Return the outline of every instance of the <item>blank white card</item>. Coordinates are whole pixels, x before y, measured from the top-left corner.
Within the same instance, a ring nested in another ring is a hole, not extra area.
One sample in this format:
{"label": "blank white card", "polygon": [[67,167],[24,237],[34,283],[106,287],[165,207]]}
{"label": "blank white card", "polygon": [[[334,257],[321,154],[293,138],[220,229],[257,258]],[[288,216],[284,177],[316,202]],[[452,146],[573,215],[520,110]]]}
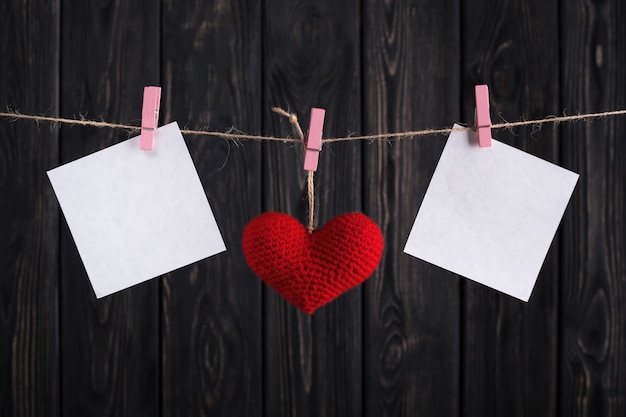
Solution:
{"label": "blank white card", "polygon": [[546,255],[578,179],[579,175],[500,142],[492,140],[492,147],[479,148],[475,132],[459,130],[451,133],[439,161],[407,241],[404,252],[524,301],[528,301]]}
{"label": "blank white card", "polygon": [[48,175],[68,224],[97,298],[105,296],[221,252],[226,248],[194,165],[177,124],[173,122],[156,130],[154,150],[148,151],[140,150],[138,136],[49,171]]}

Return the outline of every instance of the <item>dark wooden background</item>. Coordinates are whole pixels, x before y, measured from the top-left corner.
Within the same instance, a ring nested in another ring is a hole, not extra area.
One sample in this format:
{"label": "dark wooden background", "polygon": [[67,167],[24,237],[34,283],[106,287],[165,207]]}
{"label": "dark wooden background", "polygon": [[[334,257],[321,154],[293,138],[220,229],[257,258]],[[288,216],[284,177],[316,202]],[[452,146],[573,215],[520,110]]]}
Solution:
{"label": "dark wooden background", "polygon": [[[241,253],[240,238],[247,221],[265,210],[283,211],[306,220],[305,179],[299,146],[186,137],[229,251],[97,301],[45,173],[49,169],[128,138],[124,131],[0,120],[0,416],[334,416],[593,417],[626,416],[626,116],[598,121],[494,132],[496,138],[575,171],[581,176],[529,303],[518,301],[402,253],[403,247],[444,143],[444,135],[403,141],[325,145],[316,179],[318,226],[340,213],[362,210],[374,219],[384,232],[386,247],[379,268],[367,282],[310,316],[297,312],[250,272]],[[182,127],[226,130],[232,127],[254,134],[288,135],[290,126],[271,112],[271,105],[296,111],[306,127],[311,106],[326,108],[325,137],[444,127],[473,120],[473,85],[489,83],[493,120],[510,120],[626,108],[626,3],[622,0],[161,0],[0,0],[0,104],[24,113],[140,124],[143,86],[163,85],[161,124],[176,120]]]}

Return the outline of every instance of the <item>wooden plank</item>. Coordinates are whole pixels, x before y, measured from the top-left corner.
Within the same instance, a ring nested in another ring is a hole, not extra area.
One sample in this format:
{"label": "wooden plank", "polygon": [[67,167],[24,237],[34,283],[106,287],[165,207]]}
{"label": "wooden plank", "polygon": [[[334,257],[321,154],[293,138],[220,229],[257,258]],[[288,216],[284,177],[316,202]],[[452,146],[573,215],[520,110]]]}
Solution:
{"label": "wooden plank", "polygon": [[[298,115],[303,130],[307,131],[311,107],[326,108],[324,137],[341,136],[358,131],[360,124],[360,85],[359,2],[354,0],[340,2],[324,0],[319,2],[277,0],[264,2],[264,124],[266,132],[286,136],[292,131],[286,120],[272,113],[269,107],[279,106]],[[362,414],[362,360],[361,289],[355,289],[317,310],[313,316],[306,315],[289,304],[271,288],[264,286],[264,354],[265,416],[356,416]],[[324,144],[315,178],[316,202],[316,229],[335,216],[361,210],[361,145],[357,143]],[[308,219],[306,176],[303,166],[302,146],[278,143],[264,145],[264,210],[290,214],[306,225]]]}
{"label": "wooden plank", "polygon": [[[59,416],[59,349],[57,336],[58,328],[58,208],[45,172],[58,163],[58,135],[56,130],[38,126],[32,121],[12,122],[8,119],[0,119],[0,373],[0,416]],[[58,69],[55,65],[59,56],[59,1],[36,1],[26,7],[22,1],[3,1],[0,5],[0,74],[0,103],[23,113],[35,113],[56,116],[58,112]]]}
{"label": "wooden plank", "polygon": [[[365,210],[381,225],[386,245],[379,271],[366,283],[364,328],[365,415],[375,417],[387,415],[402,416],[430,415],[459,416],[459,346],[460,342],[459,323],[459,279],[449,273],[403,253],[406,240],[445,142],[444,136],[414,138],[397,142],[379,142],[365,146]],[[434,127],[450,127],[458,120],[460,80],[458,74],[460,64],[459,3],[453,0],[424,0],[419,2],[370,0],[365,3],[364,17],[365,107],[365,133],[383,133]]]}
{"label": "wooden plank", "polygon": [[[525,303],[470,281],[465,284],[463,363],[463,414],[469,417],[498,416],[554,416],[557,409],[558,286],[559,282],[558,247],[556,238],[547,256],[529,302]],[[467,1],[463,3],[464,111],[467,122],[472,122],[474,110],[474,84],[487,83],[490,87],[492,121],[499,122],[498,114],[507,121],[538,118],[559,113],[558,32],[558,1],[533,0],[529,2],[506,2],[502,3]],[[556,130],[547,125],[540,131],[517,129],[513,132],[502,130],[492,132],[495,138],[547,160],[558,162],[558,139]]]}
{"label": "wooden plank", "polygon": [[[159,415],[158,279],[145,283],[97,301],[66,224],[63,220],[62,228],[61,287],[62,415],[118,416]],[[133,4],[124,2],[111,3],[104,7],[97,3],[63,1],[61,111],[63,117],[74,117],[80,114],[93,118],[100,116],[107,121],[140,124],[143,86],[159,83],[159,2],[152,1]],[[62,128],[62,160],[68,162],[128,138],[128,134],[122,130],[74,128]]]}
{"label": "wooden plank", "polygon": [[[626,202],[626,119],[622,116],[599,121],[573,123],[562,128],[563,164],[581,175],[564,221],[561,260],[562,267],[561,306],[560,399],[559,408],[561,416],[626,416],[626,329],[624,325],[626,314],[626,239],[625,234]],[[561,11],[563,49],[561,54],[562,106],[570,111],[591,112],[626,108],[626,29],[623,24],[626,17],[626,4],[619,0],[600,2],[571,1]]]}
{"label": "wooden plank", "polygon": [[[168,416],[253,416],[262,414],[262,324],[260,283],[248,268],[241,250],[241,238],[245,224],[261,211],[261,145],[251,141],[236,143],[216,138],[186,136],[186,140],[227,247],[227,251],[175,272],[163,280],[162,315],[163,415]],[[237,1],[205,1],[200,4],[169,0],[164,3],[163,29],[164,119],[197,128],[225,131],[234,126],[248,133],[260,133],[261,57],[260,38],[261,6],[259,2]]]}

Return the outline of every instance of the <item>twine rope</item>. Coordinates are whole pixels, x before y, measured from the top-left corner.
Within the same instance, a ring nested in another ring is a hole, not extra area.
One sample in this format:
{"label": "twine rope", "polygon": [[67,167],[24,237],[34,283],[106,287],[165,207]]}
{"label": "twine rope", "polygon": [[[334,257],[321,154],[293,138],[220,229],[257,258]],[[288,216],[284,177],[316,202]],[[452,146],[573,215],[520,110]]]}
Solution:
{"label": "twine rope", "polygon": [[[314,207],[315,203],[314,188],[314,171],[307,171],[307,185],[308,207],[308,222],[307,229],[310,235],[314,228]],[[272,111],[287,118],[298,136],[303,146],[303,150],[306,151],[306,143],[303,131],[300,126],[296,115],[277,107],[272,107]]]}
{"label": "twine rope", "polygon": [[307,228],[310,234],[312,233],[314,224],[314,199],[315,201],[314,192],[314,171],[307,171],[307,188],[308,192],[309,212],[308,224]]}
{"label": "twine rope", "polygon": [[[296,115],[277,107],[272,107],[272,111],[288,119],[298,139],[238,133],[182,129],[182,134],[216,137],[229,140],[252,140],[265,141],[300,142],[306,150],[304,133],[301,128]],[[72,119],[46,116],[28,115],[13,111],[8,112],[0,112],[0,118],[6,118],[16,121],[22,119],[40,122],[50,122],[58,124],[79,125],[101,128],[122,129],[129,131],[141,131],[142,127],[130,125],[82,119]],[[491,129],[500,129],[527,126],[540,127],[544,124],[551,123],[555,125],[564,122],[570,122],[603,118],[626,115],[626,110],[617,110],[604,112],[559,116],[551,116],[541,119],[499,123],[491,125]],[[363,140],[372,141],[379,140],[404,139],[439,134],[448,134],[454,131],[467,131],[474,130],[474,127],[457,127],[455,128],[429,129],[401,132],[331,138],[322,140],[327,143],[335,142]],[[314,192],[314,171],[307,171],[307,189],[309,214],[307,230],[311,233],[313,232],[315,199]]]}
{"label": "twine rope", "polygon": [[[231,140],[245,140],[296,142],[301,143],[306,151],[306,143],[304,133],[301,128],[296,115],[277,107],[272,107],[272,111],[288,119],[298,139],[238,133],[182,129],[182,134],[216,137]],[[46,116],[28,115],[13,111],[8,112],[0,112],[0,118],[6,118],[16,121],[21,119],[62,124],[88,126],[100,128],[123,129],[129,131],[141,131],[142,127],[130,125],[82,119],[72,119]],[[555,125],[564,122],[570,122],[603,118],[626,115],[626,109],[594,113],[589,113],[566,116],[551,116],[541,119],[499,123],[491,125],[491,129],[500,129],[527,126],[540,127],[544,124],[551,123]],[[467,131],[474,130],[474,127],[455,127],[457,128],[426,129],[411,131],[379,134],[341,137],[322,139],[326,143],[346,141],[366,140],[371,141],[379,140],[404,139],[439,134],[446,134],[455,131]],[[315,199],[314,190],[314,171],[307,171],[308,219],[307,229],[309,233],[313,232]]]}
{"label": "twine rope", "polygon": [[[561,116],[550,116],[543,119],[527,120],[492,124],[490,129],[508,129],[516,127],[529,126],[539,127],[543,124],[556,124],[626,115],[626,110],[616,110],[603,112]],[[142,127],[108,122],[80,119],[73,119],[22,114],[14,112],[0,112],[0,117],[11,119],[15,121],[21,119],[72,125],[81,125],[102,128],[121,129],[129,131],[140,131]],[[323,139],[322,142],[327,143],[358,140],[375,141],[375,140],[404,139],[439,134],[448,134],[454,131],[469,131],[475,129],[472,127],[460,127],[456,128],[426,129],[412,131],[354,136],[339,137]],[[280,137],[211,131],[182,129],[182,134],[216,137],[231,140],[248,140],[294,142],[303,142],[303,139],[284,138]],[[278,108],[271,108],[275,112],[288,118],[300,138],[304,137],[295,115]]]}

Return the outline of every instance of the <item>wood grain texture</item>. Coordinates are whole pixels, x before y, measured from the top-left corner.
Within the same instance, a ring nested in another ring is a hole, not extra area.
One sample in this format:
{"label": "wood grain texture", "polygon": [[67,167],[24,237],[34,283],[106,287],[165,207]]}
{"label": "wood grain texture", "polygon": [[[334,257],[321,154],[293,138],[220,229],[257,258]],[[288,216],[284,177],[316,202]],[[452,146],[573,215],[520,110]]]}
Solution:
{"label": "wood grain texture", "polygon": [[[554,416],[557,410],[558,284],[558,246],[555,240],[546,258],[529,302],[525,303],[470,281],[466,281],[464,295],[463,388],[463,414],[469,417],[504,416]],[[474,84],[487,83],[490,87],[490,101],[492,121],[540,118],[559,113],[558,1],[537,0],[524,2],[465,1],[463,5],[464,111],[466,122],[472,123],[475,105]],[[492,132],[494,138],[552,162],[558,162],[558,142],[557,131],[548,126],[537,132],[529,128],[512,131],[499,130]]]}
{"label": "wood grain texture", "polygon": [[[0,121],[0,416],[60,416],[58,375],[59,367],[58,324],[58,209],[45,172],[58,163],[58,136],[56,131],[45,128],[40,129],[31,123],[14,122],[4,119]],[[58,116],[58,68],[47,64],[58,62],[59,52],[59,1],[35,1],[28,4],[17,0],[0,2],[0,103],[24,113],[45,113],[51,116]]]}
{"label": "wood grain texture", "polygon": [[[0,120],[0,416],[263,416],[621,417],[626,415],[626,221],[626,117],[592,122],[493,133],[496,138],[582,174],[560,230],[550,250],[529,303],[523,303],[403,254],[405,242],[445,142],[443,135],[403,141],[325,144],[316,176],[316,227],[345,212],[362,210],[381,226],[387,244],[380,267],[366,283],[309,316],[297,311],[249,271],[241,252],[241,234],[247,222],[262,211],[283,211],[307,222],[306,178],[300,145],[185,137],[229,251],[97,301],[44,171],[128,138],[124,131],[78,127],[55,129],[29,122]],[[287,135],[292,129],[269,108],[277,105],[296,113],[306,131],[311,106],[327,108],[324,137],[450,126],[454,121],[473,122],[473,84],[489,83],[493,121],[539,118],[552,114],[626,109],[626,3],[621,0],[366,0],[272,0],[94,1],[0,0],[0,102],[24,113],[80,117],[139,125],[143,86],[163,85],[161,124],[177,120],[182,127]]]}
{"label": "wood grain texture", "polygon": [[[441,135],[397,142],[379,142],[365,147],[365,210],[381,226],[385,240],[385,249],[379,270],[365,285],[364,335],[365,415],[373,417],[430,415],[445,416],[459,416],[459,347],[460,343],[459,300],[460,294],[459,279],[449,273],[402,253],[406,240],[445,142]],[[382,133],[452,125],[459,115],[460,62],[459,1],[372,1],[365,2],[364,17],[364,104],[364,133]]]}
{"label": "wood grain texture", "polygon": [[[240,241],[245,224],[261,211],[261,147],[259,143],[248,141],[240,143],[228,142],[221,139],[187,136],[186,140],[228,251],[174,272],[163,281],[162,302],[162,329],[163,415],[171,416],[260,416],[262,412],[262,326],[260,282],[248,268],[242,253]],[[163,30],[164,118],[194,128],[208,127],[213,130],[228,130],[232,125],[249,133],[260,133],[261,61],[261,4],[256,1],[215,0],[185,2],[165,1],[163,17]]]}
{"label": "wood grain texture", "polygon": [[[157,415],[159,411],[158,310],[158,281],[154,280],[99,300],[95,297],[67,226],[63,220],[61,238],[62,245],[61,270],[61,355],[62,415],[119,416]],[[159,5],[155,0],[136,4],[120,1],[79,3],[64,1],[62,9],[63,17],[61,75],[61,112],[64,117],[73,117],[79,114],[121,122],[139,124],[141,119],[141,106],[144,86],[158,84],[159,36],[158,28]],[[119,130],[63,128],[61,146],[63,163],[70,161],[126,139],[128,135]]]}
{"label": "wood grain texture", "polygon": [[[316,2],[279,0],[264,2],[264,126],[268,133],[286,135],[292,131],[286,120],[270,112],[270,106],[279,106],[298,115],[302,129],[307,132],[311,107],[325,108],[324,138],[358,132],[360,124],[360,50],[359,1],[338,2],[325,0]],[[362,412],[362,384],[361,289],[354,289],[319,309],[310,317],[289,304],[272,289],[264,287],[264,313],[265,415],[270,416],[359,416]],[[316,203],[316,229],[337,215],[361,210],[361,144],[357,143],[324,145],[315,179]],[[264,145],[264,210],[289,213],[306,225],[308,208],[302,146],[278,143]]]}
{"label": "wood grain texture", "polygon": [[[561,135],[564,165],[581,175],[564,222],[564,237],[561,258],[562,267],[561,340],[561,366],[560,415],[565,416],[622,416],[626,414],[626,329],[624,325],[626,314],[626,239],[625,235],[626,201],[626,120],[622,117],[563,127]],[[626,5],[620,1],[572,1],[561,9],[562,33],[562,106],[572,111],[586,112],[626,107],[626,29],[623,24],[626,14]]]}

